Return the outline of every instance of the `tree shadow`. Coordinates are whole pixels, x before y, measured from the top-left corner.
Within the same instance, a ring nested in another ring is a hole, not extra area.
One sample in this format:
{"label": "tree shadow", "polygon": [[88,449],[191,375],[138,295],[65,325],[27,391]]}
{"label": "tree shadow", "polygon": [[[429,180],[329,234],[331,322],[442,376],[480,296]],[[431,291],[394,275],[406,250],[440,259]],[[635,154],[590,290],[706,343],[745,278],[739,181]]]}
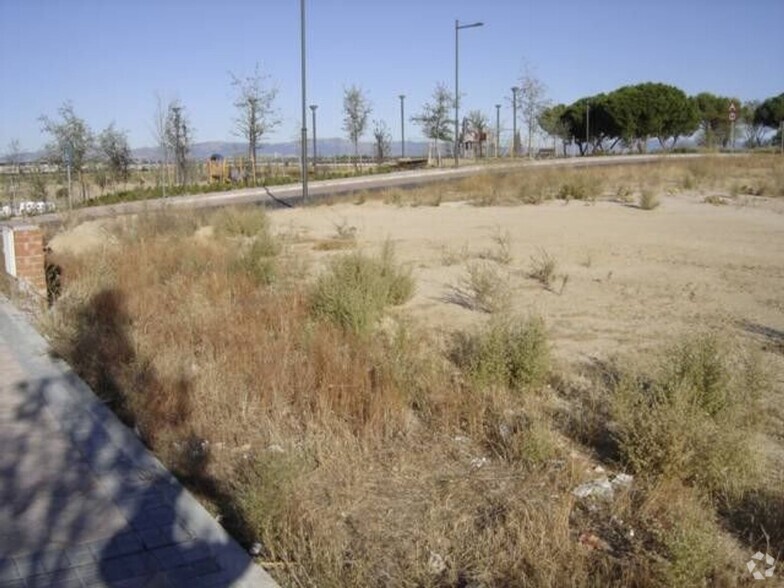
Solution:
{"label": "tree shadow", "polygon": [[766,552],[778,559],[784,554],[784,494],[781,490],[775,491],[768,489],[758,489],[745,493],[739,500],[727,501],[719,507],[719,512],[722,522],[726,529],[732,533],[752,550]]}
{"label": "tree shadow", "polygon": [[752,321],[742,320],[738,325],[745,331],[761,340],[764,351],[768,351],[784,355],[784,331],[770,327]]}
{"label": "tree shadow", "polygon": [[[275,586],[269,578],[160,462],[148,451],[134,432],[118,423],[109,406],[128,424],[165,425],[179,422],[188,412],[189,384],[183,380],[174,383],[175,403],[165,403],[165,411],[155,404],[161,400],[150,397],[148,405],[167,416],[146,421],[133,412],[125,387],[128,367],[139,363],[128,335],[129,320],[121,293],[110,290],[98,293],[80,312],[77,331],[67,356],[106,403],[100,403],[77,375],[45,359],[13,384],[0,385],[0,523],[0,586],[104,585],[115,586]],[[238,537],[249,539],[254,536],[229,491],[208,473],[209,451],[193,451],[201,442],[191,435],[184,445],[189,458],[177,463],[177,472],[185,482],[217,506]],[[146,393],[161,395],[166,393],[155,371],[148,366],[134,382]]]}

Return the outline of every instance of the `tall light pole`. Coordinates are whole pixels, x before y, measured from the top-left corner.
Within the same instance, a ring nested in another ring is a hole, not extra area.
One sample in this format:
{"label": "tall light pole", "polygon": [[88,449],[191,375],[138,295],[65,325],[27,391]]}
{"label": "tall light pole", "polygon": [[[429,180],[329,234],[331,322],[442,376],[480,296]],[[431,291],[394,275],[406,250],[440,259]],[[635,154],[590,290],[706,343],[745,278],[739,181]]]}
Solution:
{"label": "tall light pole", "polygon": [[590,135],[589,130],[589,126],[590,118],[589,120],[590,107],[589,103],[586,103],[586,140],[585,155],[589,154],[588,153],[588,146],[590,141],[589,137]]}
{"label": "tall light pole", "polygon": [[400,108],[401,130],[401,158],[405,158],[405,130],[404,107],[405,94],[399,94],[400,104]]}
{"label": "tall light pole", "polygon": [[495,104],[496,112],[496,137],[495,154],[496,159],[499,157],[500,137],[500,112],[501,104]]}
{"label": "tall light pole", "polygon": [[312,124],[313,146],[313,167],[314,177],[316,176],[317,160],[317,145],[316,122],[316,110],[318,106],[314,104],[309,106],[312,112]]}
{"label": "tall light pole", "polygon": [[302,193],[303,201],[308,201],[308,176],[307,153],[307,139],[306,76],[306,23],[305,0],[300,0],[301,24],[301,117],[302,124],[301,133],[301,163],[302,185]]}
{"label": "tall light pole", "polygon": [[515,159],[517,152],[517,95],[519,88],[515,86],[511,88],[513,97],[512,96],[513,114],[513,131],[512,152],[511,157]]}
{"label": "tall light pole", "polygon": [[455,134],[454,141],[454,159],[455,167],[459,166],[458,154],[459,140],[459,31],[463,29],[470,28],[481,27],[485,23],[479,22],[469,24],[460,25],[459,20],[455,20],[455,94],[454,98],[455,106],[455,111],[454,130]]}

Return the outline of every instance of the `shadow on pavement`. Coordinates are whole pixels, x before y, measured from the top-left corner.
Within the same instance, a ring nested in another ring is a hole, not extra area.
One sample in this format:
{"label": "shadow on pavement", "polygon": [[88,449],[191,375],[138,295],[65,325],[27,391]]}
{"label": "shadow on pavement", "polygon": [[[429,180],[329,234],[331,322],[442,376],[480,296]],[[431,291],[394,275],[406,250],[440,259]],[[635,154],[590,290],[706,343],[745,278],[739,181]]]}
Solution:
{"label": "shadow on pavement", "polygon": [[[18,378],[15,385],[0,385],[0,553],[0,586],[189,586],[275,586],[245,552],[150,453],[129,429],[121,425],[105,405],[96,401],[90,390],[72,373],[49,374],[38,379]],[[76,347],[105,391],[115,391],[114,402],[123,398],[115,370],[136,360],[123,327],[126,319],[114,293],[101,293],[88,319],[111,317],[109,324],[91,323],[85,337],[77,336]],[[229,496],[205,473],[209,455],[203,455],[181,473],[215,503],[232,513],[236,525],[240,522]],[[155,392],[158,382],[150,370],[142,383]],[[132,417],[123,404],[115,406],[124,418]]]}

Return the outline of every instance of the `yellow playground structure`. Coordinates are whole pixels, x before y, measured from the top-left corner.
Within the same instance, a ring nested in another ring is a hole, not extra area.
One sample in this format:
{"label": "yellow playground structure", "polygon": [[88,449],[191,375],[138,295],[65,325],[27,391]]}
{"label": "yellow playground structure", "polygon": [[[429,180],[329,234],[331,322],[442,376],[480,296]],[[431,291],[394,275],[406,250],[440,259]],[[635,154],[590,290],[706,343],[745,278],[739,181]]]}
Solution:
{"label": "yellow playground structure", "polygon": [[244,158],[236,158],[231,161],[219,154],[212,154],[207,162],[207,170],[209,182],[214,183],[235,183],[242,180],[245,172],[245,163]]}

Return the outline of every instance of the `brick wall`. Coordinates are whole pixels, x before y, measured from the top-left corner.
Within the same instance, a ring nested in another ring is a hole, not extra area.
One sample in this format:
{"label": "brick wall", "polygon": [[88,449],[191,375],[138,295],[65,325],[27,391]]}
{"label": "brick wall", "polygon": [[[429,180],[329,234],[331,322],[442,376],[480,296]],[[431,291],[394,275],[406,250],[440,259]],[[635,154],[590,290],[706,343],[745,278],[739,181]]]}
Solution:
{"label": "brick wall", "polygon": [[[15,277],[19,283],[23,284],[37,293],[42,295],[46,295],[45,260],[43,234],[39,227],[31,225],[11,227],[2,227],[5,234],[4,241],[13,243],[15,272],[10,272],[3,261],[3,271]],[[11,231],[10,241],[7,232]]]}

